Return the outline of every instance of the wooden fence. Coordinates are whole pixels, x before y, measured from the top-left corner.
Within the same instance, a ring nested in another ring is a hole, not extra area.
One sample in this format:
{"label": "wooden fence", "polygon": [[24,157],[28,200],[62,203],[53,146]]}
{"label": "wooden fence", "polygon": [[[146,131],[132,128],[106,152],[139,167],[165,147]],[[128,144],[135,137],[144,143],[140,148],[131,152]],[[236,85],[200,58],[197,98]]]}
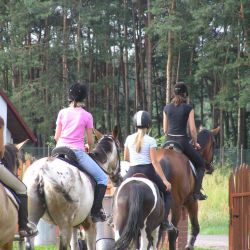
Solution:
{"label": "wooden fence", "polygon": [[232,173],[229,179],[229,203],[230,215],[229,236],[229,250],[250,250],[250,169],[248,165],[242,164]]}

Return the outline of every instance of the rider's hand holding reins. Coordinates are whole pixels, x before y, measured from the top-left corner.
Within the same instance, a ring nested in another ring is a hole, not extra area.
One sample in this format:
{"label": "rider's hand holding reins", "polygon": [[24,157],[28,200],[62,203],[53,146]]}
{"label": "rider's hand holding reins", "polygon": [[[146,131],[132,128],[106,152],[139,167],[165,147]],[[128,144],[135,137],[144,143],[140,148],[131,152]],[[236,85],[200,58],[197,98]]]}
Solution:
{"label": "rider's hand holding reins", "polygon": [[196,142],[196,143],[193,144],[193,145],[196,150],[202,149],[201,148],[200,144]]}
{"label": "rider's hand holding reins", "polygon": [[166,186],[166,190],[169,191],[171,191],[171,183],[166,180],[167,181],[163,181],[164,185]]}

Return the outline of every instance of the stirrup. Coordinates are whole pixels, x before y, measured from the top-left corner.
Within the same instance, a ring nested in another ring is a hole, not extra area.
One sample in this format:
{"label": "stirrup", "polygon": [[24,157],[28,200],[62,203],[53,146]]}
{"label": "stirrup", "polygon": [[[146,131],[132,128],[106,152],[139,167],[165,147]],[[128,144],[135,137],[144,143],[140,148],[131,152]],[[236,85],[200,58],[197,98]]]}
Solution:
{"label": "stirrup", "polygon": [[102,209],[98,210],[100,211],[96,211],[91,214],[92,221],[95,223],[98,222],[103,222],[107,220],[107,216],[104,210]]}
{"label": "stirrup", "polygon": [[36,237],[34,236],[38,235],[38,231],[35,224],[31,222],[29,222],[27,223],[25,228],[20,228],[19,230],[19,234],[20,238],[32,237]]}

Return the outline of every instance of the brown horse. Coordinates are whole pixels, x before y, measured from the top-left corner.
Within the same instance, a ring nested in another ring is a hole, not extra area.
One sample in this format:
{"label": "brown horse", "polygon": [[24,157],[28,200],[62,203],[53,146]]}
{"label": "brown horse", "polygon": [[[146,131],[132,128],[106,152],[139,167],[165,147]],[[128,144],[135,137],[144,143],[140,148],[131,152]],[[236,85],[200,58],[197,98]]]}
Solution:
{"label": "brown horse", "polygon": [[[12,249],[12,244],[16,232],[18,220],[18,212],[17,207],[9,196],[3,184],[0,182],[0,202],[1,200],[0,207],[0,249],[8,250]],[[26,142],[26,141],[17,145],[11,144],[4,145],[6,147],[1,147],[1,151],[3,151],[3,155],[2,162],[5,165],[0,167],[7,167],[12,173],[16,175],[19,164],[18,157],[18,152]]]}
{"label": "brown horse", "polygon": [[[191,233],[190,240],[184,249],[193,249],[196,238],[199,233],[198,210],[198,202],[193,197],[193,192],[195,181],[195,177],[190,165],[189,159],[182,153],[178,151],[171,147],[171,148],[158,149],[157,154],[157,158],[160,163],[165,174],[172,186],[172,194],[173,200],[171,209],[172,213],[172,217],[171,220],[173,225],[177,228],[180,218],[183,205],[188,211],[189,217],[191,224]],[[213,171],[209,168],[213,160],[214,148],[215,141],[214,137],[219,131],[219,127],[211,131],[205,129],[199,132],[198,137],[198,141],[201,146],[200,154],[205,162],[206,166],[206,170],[209,174]],[[178,230],[170,231],[168,235],[169,243],[169,250],[176,250],[176,240],[178,236]]]}

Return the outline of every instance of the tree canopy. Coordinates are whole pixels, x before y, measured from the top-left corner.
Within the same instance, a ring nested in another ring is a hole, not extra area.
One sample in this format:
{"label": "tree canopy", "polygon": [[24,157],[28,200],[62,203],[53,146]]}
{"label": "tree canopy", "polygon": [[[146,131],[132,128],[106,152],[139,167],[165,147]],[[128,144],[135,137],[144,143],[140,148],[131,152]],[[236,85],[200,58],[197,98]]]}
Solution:
{"label": "tree canopy", "polygon": [[40,145],[44,145],[50,136],[54,134],[56,116],[59,109],[67,105],[67,89],[74,82],[84,82],[90,90],[85,107],[93,114],[96,127],[110,132],[115,124],[119,125],[123,138],[132,131],[131,117],[138,109],[147,109],[153,116],[153,132],[156,137],[162,135],[162,113],[164,105],[171,99],[172,87],[177,81],[185,81],[189,87],[190,99],[195,105],[196,117],[206,127],[210,128],[221,125],[220,146],[249,148],[250,102],[250,50],[249,46],[250,26],[250,7],[247,0],[232,1],[179,0],[107,0],[103,1],[93,0],[5,0],[0,2],[0,87],[5,90],[31,128],[35,131]]}

